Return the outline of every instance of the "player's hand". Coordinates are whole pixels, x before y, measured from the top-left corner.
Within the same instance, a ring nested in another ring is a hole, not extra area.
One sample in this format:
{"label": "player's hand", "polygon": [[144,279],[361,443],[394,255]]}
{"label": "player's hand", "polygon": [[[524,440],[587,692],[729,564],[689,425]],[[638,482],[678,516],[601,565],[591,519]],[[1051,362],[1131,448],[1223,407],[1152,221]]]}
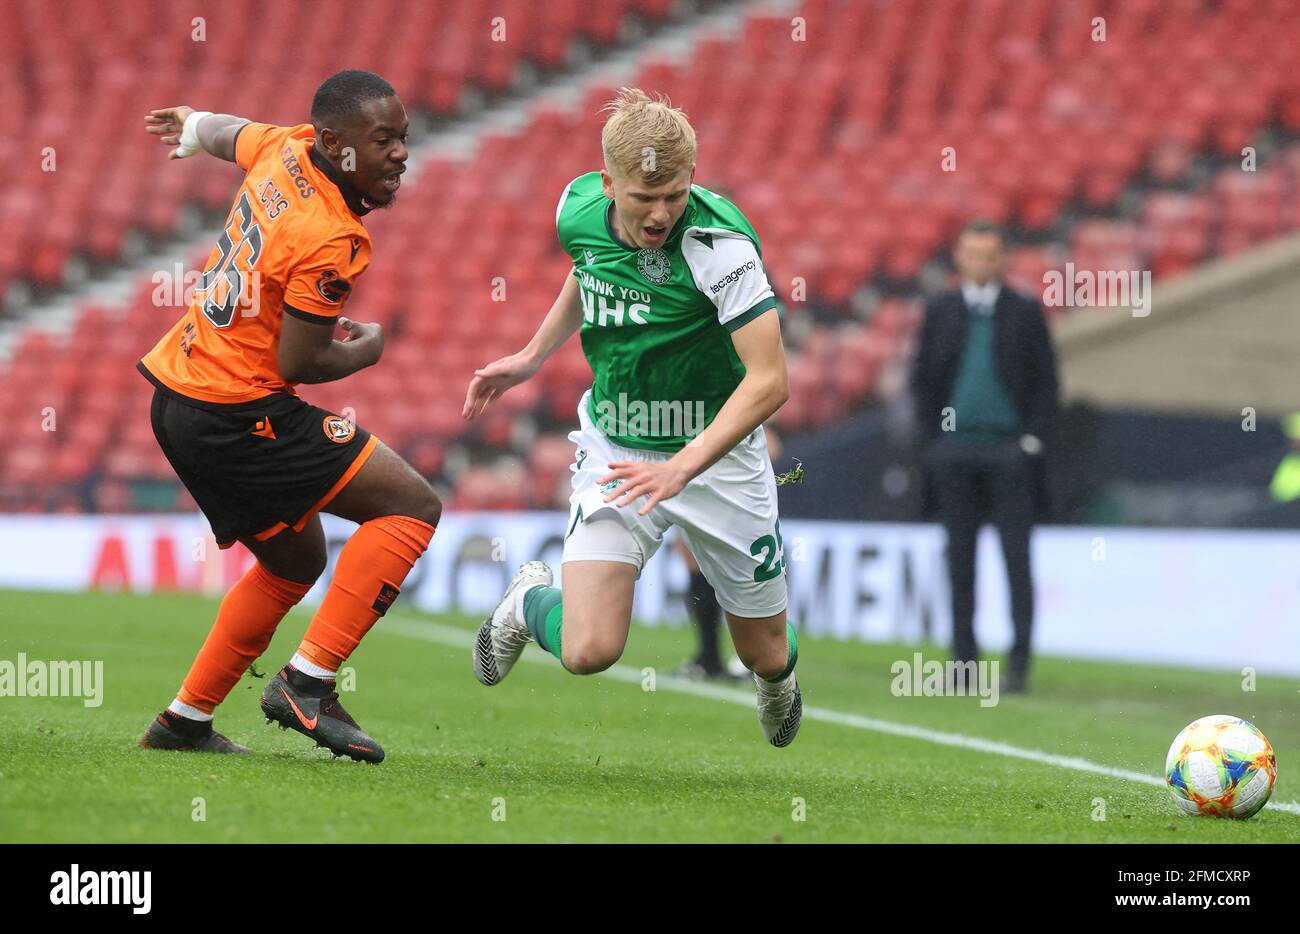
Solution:
{"label": "player's hand", "polygon": [[521,352],[496,360],[476,370],[469,386],[462,413],[463,418],[471,420],[482,414],[492,402],[510,388],[528,379],[538,371],[539,365]]}
{"label": "player's hand", "polygon": [[171,148],[169,159],[183,158],[178,154],[181,133],[186,119],[193,113],[194,109],[186,106],[152,110],[145,118],[146,131],[153,135],[158,136],[163,144]]}
{"label": "player's hand", "polygon": [[373,354],[372,364],[379,361],[384,347],[384,339],[382,326],[377,323],[363,323],[341,316],[338,320],[339,325],[347,332],[342,342],[359,346],[363,346]]}
{"label": "player's hand", "polygon": [[609,464],[610,472],[597,480],[600,485],[616,480],[624,481],[622,485],[605,496],[604,502],[608,503],[617,497],[616,507],[624,507],[640,496],[649,496],[648,502],[638,511],[638,515],[645,515],[658,503],[677,495],[685,486],[690,477],[670,461],[659,463],[635,461],[616,461]]}

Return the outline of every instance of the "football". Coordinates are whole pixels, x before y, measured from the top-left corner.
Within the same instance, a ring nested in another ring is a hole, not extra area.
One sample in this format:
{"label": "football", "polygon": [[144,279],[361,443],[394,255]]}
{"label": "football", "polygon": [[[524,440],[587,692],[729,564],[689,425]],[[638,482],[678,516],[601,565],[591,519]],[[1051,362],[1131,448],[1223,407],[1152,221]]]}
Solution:
{"label": "football", "polygon": [[1166,762],[1166,780],[1175,804],[1185,813],[1246,820],[1261,810],[1271,796],[1277,776],[1276,758],[1271,744],[1257,727],[1245,719],[1224,715],[1212,715],[1195,720],[1179,733],[1170,747]]}

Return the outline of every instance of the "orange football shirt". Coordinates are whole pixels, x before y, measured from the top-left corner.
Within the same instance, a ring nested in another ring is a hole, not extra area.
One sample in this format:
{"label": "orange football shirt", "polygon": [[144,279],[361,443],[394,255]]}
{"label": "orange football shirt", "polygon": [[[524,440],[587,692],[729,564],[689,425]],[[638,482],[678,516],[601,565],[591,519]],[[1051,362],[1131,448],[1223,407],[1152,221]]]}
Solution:
{"label": "orange football shirt", "polygon": [[370,263],[371,245],[366,230],[339,187],[311,157],[315,131],[309,123],[289,128],[251,122],[240,129],[236,141],[236,163],[247,172],[225,225],[185,314],[140,362],[150,376],[173,392],[201,401],[226,404],[252,401],[273,393],[295,393],[278,369],[278,348],[282,317],[286,313],[327,324],[337,318],[354,284]]}

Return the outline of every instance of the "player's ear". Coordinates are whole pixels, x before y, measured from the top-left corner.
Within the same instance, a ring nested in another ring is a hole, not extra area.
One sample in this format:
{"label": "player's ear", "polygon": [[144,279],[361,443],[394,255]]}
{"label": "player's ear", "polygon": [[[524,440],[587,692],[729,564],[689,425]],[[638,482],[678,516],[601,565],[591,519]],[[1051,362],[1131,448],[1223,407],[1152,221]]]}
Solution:
{"label": "player's ear", "polygon": [[604,194],[608,198],[614,200],[614,195],[613,180],[611,175],[607,170],[602,168],[600,172]]}
{"label": "player's ear", "polygon": [[327,127],[317,128],[317,138],[322,150],[329,158],[334,159],[338,157],[341,149],[341,142],[339,136],[333,129]]}

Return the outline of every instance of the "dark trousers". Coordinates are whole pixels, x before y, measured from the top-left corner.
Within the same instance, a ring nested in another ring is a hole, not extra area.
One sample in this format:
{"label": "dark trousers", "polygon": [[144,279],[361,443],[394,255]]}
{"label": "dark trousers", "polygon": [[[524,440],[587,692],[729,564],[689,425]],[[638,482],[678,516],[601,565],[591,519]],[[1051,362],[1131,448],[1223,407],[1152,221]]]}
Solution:
{"label": "dark trousers", "polygon": [[719,625],[722,614],[714,589],[708,582],[703,573],[697,570],[691,573],[688,595],[687,609],[698,630],[701,647],[695,661],[710,674],[720,673],[724,670],[719,647]]}
{"label": "dark trousers", "polygon": [[978,652],[974,632],[976,542],[979,529],[985,521],[991,522],[999,532],[1009,584],[1014,640],[1009,658],[1012,672],[1023,675],[1028,667],[1034,610],[1030,549],[1034,498],[1029,460],[1015,440],[994,444],[965,443],[948,435],[934,442],[927,453],[929,476],[947,537],[947,552],[953,619],[953,657],[958,660],[975,660]]}

